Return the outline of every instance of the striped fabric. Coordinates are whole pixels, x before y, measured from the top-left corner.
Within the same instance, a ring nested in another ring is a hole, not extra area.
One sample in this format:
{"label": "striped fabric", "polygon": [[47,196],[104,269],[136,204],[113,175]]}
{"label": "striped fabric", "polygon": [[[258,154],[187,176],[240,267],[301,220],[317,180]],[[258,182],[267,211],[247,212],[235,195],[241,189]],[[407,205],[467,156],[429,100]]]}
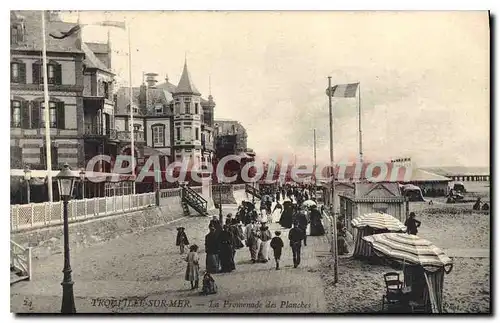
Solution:
{"label": "striped fabric", "polygon": [[331,87],[331,89],[326,89],[326,94],[329,95],[329,93],[332,97],[336,97],[351,98],[356,97],[356,93],[359,85],[359,83],[353,83],[349,84],[345,84],[335,85]]}
{"label": "striped fabric", "polygon": [[372,255],[372,249],[369,243],[368,243],[364,240],[362,238],[367,235],[367,230],[364,228],[359,228],[355,231],[357,231],[355,243],[355,249],[354,247],[353,257],[371,257]]}
{"label": "striped fabric", "polygon": [[437,267],[437,269],[444,267],[450,267],[451,272],[452,260],[439,248],[434,245],[429,241],[421,238],[415,235],[411,235],[403,233],[383,233],[369,236],[363,237],[365,241],[369,242],[374,249],[388,257],[409,263],[420,265],[424,267]]}
{"label": "striped fabric", "polygon": [[354,227],[359,228],[369,227],[377,229],[385,229],[391,232],[406,232],[406,226],[397,219],[391,215],[384,213],[368,213],[370,214],[365,214],[352,220],[351,223]]}
{"label": "striped fabric", "polygon": [[424,304],[426,308],[426,312],[437,313],[443,313],[443,304],[442,299],[444,280],[444,274],[445,272],[442,267],[441,269],[433,272],[425,271],[421,266],[409,266],[404,268],[404,282],[405,286],[410,286],[412,289],[412,298],[420,304]]}

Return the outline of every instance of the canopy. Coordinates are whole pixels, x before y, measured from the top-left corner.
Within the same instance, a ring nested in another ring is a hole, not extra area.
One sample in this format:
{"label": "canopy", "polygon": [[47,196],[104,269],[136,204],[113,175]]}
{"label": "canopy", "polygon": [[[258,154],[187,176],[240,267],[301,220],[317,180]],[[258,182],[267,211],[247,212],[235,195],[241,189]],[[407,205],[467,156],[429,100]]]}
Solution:
{"label": "canopy", "polygon": [[356,218],[351,221],[352,225],[357,228],[369,227],[377,229],[385,229],[389,231],[396,232],[402,232],[406,231],[406,226],[397,219],[391,215],[384,213],[368,213]]}
{"label": "canopy", "polygon": [[422,266],[427,270],[433,271],[444,267],[446,274],[450,272],[453,266],[452,261],[442,250],[434,245],[430,241],[420,238],[415,235],[411,235],[403,233],[382,233],[363,237],[365,241],[369,242],[374,250],[390,258],[408,263]]}
{"label": "canopy", "polygon": [[422,190],[417,186],[412,184],[405,184],[407,185],[403,185],[402,188],[405,190],[420,190],[418,191]]}

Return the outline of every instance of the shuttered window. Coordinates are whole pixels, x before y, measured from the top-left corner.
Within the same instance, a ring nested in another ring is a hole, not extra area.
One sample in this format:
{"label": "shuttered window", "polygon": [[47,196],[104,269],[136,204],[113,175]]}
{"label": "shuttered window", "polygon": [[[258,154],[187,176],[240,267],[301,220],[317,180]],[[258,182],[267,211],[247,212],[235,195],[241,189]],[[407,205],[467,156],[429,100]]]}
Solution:
{"label": "shuttered window", "polygon": [[10,67],[11,65],[11,83],[18,83],[25,84],[26,82],[26,65],[20,61],[15,61],[17,62],[11,62]]}
{"label": "shuttered window", "polygon": [[[58,164],[58,152],[56,147],[52,146],[51,147],[51,156],[52,170],[56,170],[59,169]],[[44,146],[40,148],[40,163],[43,167],[47,168],[46,150],[46,146]]]}
{"label": "shuttered window", "polygon": [[[57,85],[62,84],[62,76],[61,65],[54,61],[51,61],[47,66],[47,74],[48,84]],[[33,84],[42,84],[44,75],[43,75],[41,66],[41,62],[35,62],[32,67],[33,71]]]}
{"label": "shuttered window", "polygon": [[165,126],[163,125],[153,125],[152,128],[153,146],[156,147],[161,147],[165,146]]}

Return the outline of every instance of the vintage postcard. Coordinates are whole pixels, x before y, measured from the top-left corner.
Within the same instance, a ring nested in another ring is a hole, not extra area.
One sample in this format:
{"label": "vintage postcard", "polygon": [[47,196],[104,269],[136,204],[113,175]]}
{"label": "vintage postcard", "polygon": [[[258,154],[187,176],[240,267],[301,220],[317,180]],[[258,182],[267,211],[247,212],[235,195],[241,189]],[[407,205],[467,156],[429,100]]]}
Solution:
{"label": "vintage postcard", "polygon": [[403,313],[491,313],[490,214],[490,17],[487,11],[363,11],[26,11],[10,11],[10,295],[11,313],[314,313],[318,314]]}

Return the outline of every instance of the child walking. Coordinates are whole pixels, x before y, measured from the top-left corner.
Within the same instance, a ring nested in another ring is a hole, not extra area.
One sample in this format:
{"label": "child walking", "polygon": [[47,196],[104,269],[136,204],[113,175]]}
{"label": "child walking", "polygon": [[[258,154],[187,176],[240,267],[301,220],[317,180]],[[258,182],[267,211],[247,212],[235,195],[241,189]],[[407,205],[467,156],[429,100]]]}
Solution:
{"label": "child walking", "polygon": [[270,243],[270,245],[273,250],[274,256],[276,263],[276,270],[279,270],[279,263],[282,252],[282,249],[284,246],[283,240],[280,238],[281,232],[279,231],[275,231],[275,237],[273,237]]}
{"label": "child walking", "polygon": [[187,266],[185,276],[185,280],[190,282],[191,286],[191,289],[195,289],[198,288],[199,280],[199,257],[197,253],[198,249],[198,246],[194,244],[190,247],[190,251],[187,256],[185,260],[187,262]]}
{"label": "child walking", "polygon": [[189,243],[184,227],[178,227],[177,229],[176,246],[179,246],[180,248],[180,254],[184,254],[184,249],[186,245],[189,245]]}

